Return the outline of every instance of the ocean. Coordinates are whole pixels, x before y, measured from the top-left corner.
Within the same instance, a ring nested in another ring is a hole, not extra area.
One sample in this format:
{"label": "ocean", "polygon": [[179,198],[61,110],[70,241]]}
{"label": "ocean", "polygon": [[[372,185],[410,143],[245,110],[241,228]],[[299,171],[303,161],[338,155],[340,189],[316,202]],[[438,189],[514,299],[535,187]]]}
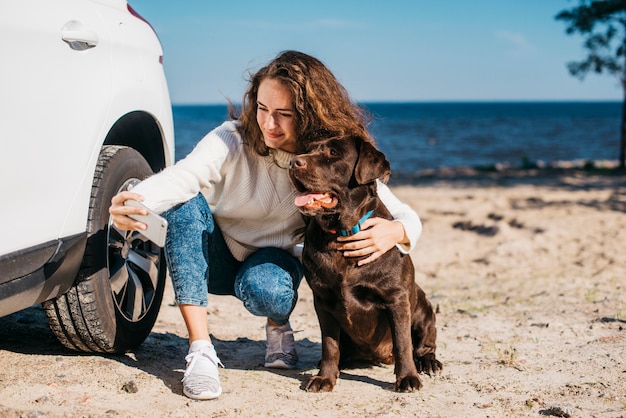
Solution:
{"label": "ocean", "polygon": [[[369,128],[379,147],[386,155],[391,164],[392,173],[409,175],[432,169],[459,166],[487,168],[500,164],[516,167],[542,162],[548,164],[558,161],[593,160],[617,160],[619,156],[621,102],[463,102],[459,103],[368,103],[362,104],[374,118]],[[173,106],[176,142],[176,159],[184,157],[205,134],[228,118],[226,105]]]}

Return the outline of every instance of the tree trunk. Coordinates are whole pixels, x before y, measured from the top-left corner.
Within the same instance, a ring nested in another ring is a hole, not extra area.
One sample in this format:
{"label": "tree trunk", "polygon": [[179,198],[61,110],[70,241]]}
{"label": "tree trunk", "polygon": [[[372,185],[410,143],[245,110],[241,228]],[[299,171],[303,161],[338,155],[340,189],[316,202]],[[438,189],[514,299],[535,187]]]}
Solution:
{"label": "tree trunk", "polygon": [[624,97],[622,107],[621,135],[620,146],[619,167],[622,169],[626,168],[626,81],[622,82]]}

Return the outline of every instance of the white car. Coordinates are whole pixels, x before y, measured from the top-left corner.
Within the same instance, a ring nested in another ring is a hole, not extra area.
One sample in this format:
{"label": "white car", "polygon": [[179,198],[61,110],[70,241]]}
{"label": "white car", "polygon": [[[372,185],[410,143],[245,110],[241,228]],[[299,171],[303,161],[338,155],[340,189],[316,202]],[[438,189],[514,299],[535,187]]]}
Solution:
{"label": "white car", "polygon": [[162,250],[140,235],[117,230],[111,223],[108,210],[112,196],[136,179],[142,179],[174,162],[174,137],[171,105],[162,63],[162,47],[152,27],[123,0],[22,0],[0,2],[0,293],[0,317],[42,303],[54,334],[66,347],[87,352],[124,352],[142,343],[154,325],[161,303],[167,270]]}

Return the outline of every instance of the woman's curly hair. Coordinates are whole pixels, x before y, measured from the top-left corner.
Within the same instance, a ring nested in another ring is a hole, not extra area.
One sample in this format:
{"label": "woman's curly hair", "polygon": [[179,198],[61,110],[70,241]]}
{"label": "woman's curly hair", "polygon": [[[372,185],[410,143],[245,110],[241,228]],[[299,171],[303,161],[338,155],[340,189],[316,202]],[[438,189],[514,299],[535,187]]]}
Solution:
{"label": "woman's curly hair", "polygon": [[262,81],[266,79],[277,80],[290,90],[294,101],[293,106],[295,111],[298,149],[304,149],[304,142],[323,136],[331,137],[359,136],[374,143],[366,128],[370,120],[369,114],[351,100],[347,91],[324,64],[316,58],[301,52],[291,50],[282,52],[267,65],[250,76],[249,85],[243,99],[241,111],[238,116],[231,104],[230,109],[230,118],[240,120],[240,130],[244,139],[258,155],[265,156],[269,154],[269,148],[264,144],[263,136],[256,119],[258,90]]}

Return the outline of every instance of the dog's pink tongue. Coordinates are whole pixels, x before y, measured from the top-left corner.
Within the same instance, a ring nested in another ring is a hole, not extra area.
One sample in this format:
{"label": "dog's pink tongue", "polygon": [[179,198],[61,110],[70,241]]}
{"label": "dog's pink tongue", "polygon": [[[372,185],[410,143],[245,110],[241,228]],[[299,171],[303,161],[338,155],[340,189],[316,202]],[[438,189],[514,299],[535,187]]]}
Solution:
{"label": "dog's pink tongue", "polygon": [[294,202],[297,207],[303,207],[309,205],[314,202],[320,200],[325,199],[327,195],[320,193],[303,193],[296,197]]}

